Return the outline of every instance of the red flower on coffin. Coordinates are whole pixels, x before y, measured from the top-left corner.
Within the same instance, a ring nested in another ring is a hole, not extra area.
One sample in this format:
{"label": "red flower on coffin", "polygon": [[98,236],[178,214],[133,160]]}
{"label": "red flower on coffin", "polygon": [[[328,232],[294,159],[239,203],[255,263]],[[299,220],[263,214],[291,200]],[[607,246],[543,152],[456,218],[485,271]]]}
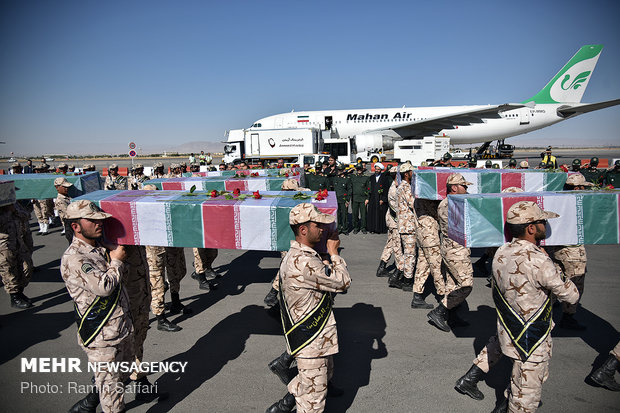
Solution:
{"label": "red flower on coffin", "polygon": [[212,190],[214,191],[211,191],[210,196],[212,197],[216,197],[218,196],[218,192],[216,190]]}
{"label": "red flower on coffin", "polygon": [[239,188],[235,188],[233,192],[234,195],[237,196],[240,194],[240,190]]}
{"label": "red flower on coffin", "polygon": [[261,199],[262,197],[259,192],[258,190],[254,192],[253,191],[253,195],[254,199]]}

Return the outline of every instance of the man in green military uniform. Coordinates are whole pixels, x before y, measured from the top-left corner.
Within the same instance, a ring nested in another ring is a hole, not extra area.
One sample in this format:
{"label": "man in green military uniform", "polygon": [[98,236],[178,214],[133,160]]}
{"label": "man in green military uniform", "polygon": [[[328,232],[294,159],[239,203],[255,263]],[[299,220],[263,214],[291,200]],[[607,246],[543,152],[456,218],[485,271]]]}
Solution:
{"label": "man in green military uniform", "polygon": [[602,184],[604,175],[604,171],[599,169],[598,170],[599,159],[596,157],[592,157],[589,165],[585,168],[581,169],[581,173],[585,178],[587,182],[590,182],[596,185]]}
{"label": "man in green military uniform", "polygon": [[615,188],[618,188],[620,185],[620,160],[616,160],[613,168],[607,170],[604,175],[604,185],[611,185]]}
{"label": "man in green military uniform", "polygon": [[581,162],[579,159],[575,159],[572,161],[571,170],[574,172],[580,172],[581,168]]}
{"label": "man in green military uniform", "polygon": [[348,208],[351,197],[352,187],[351,178],[346,175],[344,164],[339,164],[337,168],[339,172],[337,176],[332,177],[333,190],[335,191],[338,204],[338,232],[344,235],[349,234],[348,215]]}
{"label": "man in green military uniform", "polygon": [[369,182],[369,176],[366,175],[362,164],[358,163],[356,166],[356,174],[351,177],[352,206],[353,224],[353,233],[357,233],[361,230],[363,234],[367,233],[366,228],[366,206],[369,201],[369,195],[368,191],[370,183]]}
{"label": "man in green military uniform", "polygon": [[323,175],[322,170],[322,163],[318,161],[315,165],[315,170],[314,174],[308,175],[307,180],[307,184],[309,189],[313,191],[317,191],[327,189],[327,178]]}

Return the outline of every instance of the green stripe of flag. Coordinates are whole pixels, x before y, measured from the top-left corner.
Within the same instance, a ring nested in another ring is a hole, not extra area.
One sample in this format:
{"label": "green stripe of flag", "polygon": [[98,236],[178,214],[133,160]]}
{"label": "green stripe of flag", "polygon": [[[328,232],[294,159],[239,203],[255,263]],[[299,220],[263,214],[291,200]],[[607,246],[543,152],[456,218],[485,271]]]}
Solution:
{"label": "green stripe of flag", "polygon": [[[169,238],[172,234],[172,246],[189,247],[199,245],[204,245],[202,207],[200,203],[193,204],[169,203],[169,213],[170,221],[168,226]],[[196,223],[202,223],[199,225]]]}
{"label": "green stripe of flag", "polygon": [[501,193],[501,173],[479,173],[479,193]]}
{"label": "green stripe of flag", "polygon": [[595,193],[597,194],[585,194],[582,196],[583,218],[583,225],[585,229],[584,240],[584,244],[616,244],[619,242],[617,229],[618,227],[618,196],[614,194]]}

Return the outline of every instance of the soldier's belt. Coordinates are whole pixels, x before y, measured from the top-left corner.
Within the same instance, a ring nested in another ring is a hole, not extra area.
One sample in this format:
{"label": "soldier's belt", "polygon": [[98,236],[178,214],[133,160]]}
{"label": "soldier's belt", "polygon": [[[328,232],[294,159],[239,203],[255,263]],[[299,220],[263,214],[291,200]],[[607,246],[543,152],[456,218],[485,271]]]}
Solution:
{"label": "soldier's belt", "polygon": [[283,327],[288,350],[293,356],[311,343],[323,330],[331,313],[333,300],[331,294],[327,292],[323,293],[320,301],[312,311],[295,324],[290,314],[283,292],[282,283],[280,277],[280,292],[279,297],[281,317]]}
{"label": "soldier's belt", "polygon": [[76,321],[78,328],[78,333],[85,347],[89,346],[107,322],[117,306],[121,292],[121,285],[119,284],[109,297],[102,297],[98,296],[88,308],[84,314],[80,314],[77,304],[74,301],[74,308],[76,316]]}
{"label": "soldier's belt", "polygon": [[546,338],[550,334],[552,323],[552,301],[549,296],[532,317],[527,321],[511,307],[499,290],[493,278],[493,298],[498,316],[500,322],[508,333],[522,361],[526,361],[537,348]]}

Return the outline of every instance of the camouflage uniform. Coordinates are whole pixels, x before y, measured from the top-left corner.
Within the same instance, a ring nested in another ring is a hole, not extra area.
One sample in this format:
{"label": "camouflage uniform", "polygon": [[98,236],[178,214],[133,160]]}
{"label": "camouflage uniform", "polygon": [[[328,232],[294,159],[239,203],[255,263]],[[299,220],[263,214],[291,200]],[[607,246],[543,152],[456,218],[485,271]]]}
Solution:
{"label": "camouflage uniform", "polygon": [[[138,246],[130,245],[124,247],[127,253],[127,257],[125,263],[125,281],[124,286],[128,295],[134,330],[134,343],[133,352],[136,363],[141,363],[143,359],[144,349],[144,344],[149,326],[149,306],[151,302],[151,297],[150,284],[148,280],[148,265],[144,246]],[[136,380],[147,375],[145,373],[132,372],[130,379]]]}
{"label": "camouflage uniform", "polygon": [[18,236],[17,240],[18,250],[17,248],[18,261],[22,263],[23,272],[25,277],[26,286],[27,285],[32,275],[34,268],[32,257],[34,249],[32,234],[30,230],[29,221],[32,213],[19,201],[15,203],[15,209],[14,213],[17,219],[16,223]]}
{"label": "camouflage uniform", "polygon": [[[310,247],[303,245],[296,241],[291,241],[291,246],[280,267],[281,282],[287,307],[294,322],[298,322],[313,310],[319,304],[324,292],[341,292],[347,290],[351,282],[345,261],[339,256],[332,256],[332,263],[328,265],[324,264],[318,253]],[[295,355],[299,374],[288,383],[288,391],[295,396],[297,413],[320,412],[324,410],[328,382],[333,372],[333,365],[332,356],[338,352],[338,343],[336,321],[332,312],[323,330],[313,341]]]}
{"label": "camouflage uniform", "polygon": [[59,193],[54,201],[55,208],[58,212],[61,222],[63,229],[65,228],[65,217],[67,208],[71,202],[71,198]]}
{"label": "camouflage uniform", "polygon": [[438,206],[438,216],[441,232],[441,250],[443,262],[443,269],[446,274],[445,279],[445,294],[442,303],[445,308],[450,309],[460,305],[467,297],[471,292],[473,285],[473,269],[470,258],[470,249],[462,246],[448,237],[448,198],[444,198]]}
{"label": "camouflage uniform", "polygon": [[610,354],[614,356],[616,359],[620,361],[620,342],[618,342],[615,347],[611,350]]}
{"label": "camouflage uniform", "polygon": [[[121,282],[123,267],[123,263],[118,260],[108,261],[109,256],[105,248],[99,244],[93,247],[75,236],[72,242],[61,258],[61,274],[67,289],[80,313],[84,314],[98,296],[109,297]],[[87,355],[89,362],[133,362],[133,328],[130,314],[129,299],[126,291],[122,286],[118,304],[102,329],[88,347],[84,347],[78,333],[78,342]],[[99,391],[99,396],[103,411],[108,412],[117,412],[124,411],[124,401],[123,382],[129,374],[117,371],[108,371],[103,368],[95,372],[95,383]]]}
{"label": "camouflage uniform", "polygon": [[104,187],[105,190],[127,190],[127,178],[121,175],[116,175],[118,176],[112,177],[109,173],[105,180]]}
{"label": "camouflage uniform", "polygon": [[[524,240],[516,240],[500,247],[496,253],[492,264],[494,281],[507,302],[520,317],[527,320],[543,305],[551,292],[562,301],[574,303],[579,299],[579,293],[573,283],[568,280],[562,281],[560,274],[549,257],[541,249],[531,242]],[[522,361],[516,347],[502,324],[498,318],[497,325],[499,341],[503,354],[513,359],[513,366],[509,402],[509,412],[535,412],[540,401],[542,385],[548,377],[548,364],[552,351],[552,339],[550,333],[525,361]]]}
{"label": "camouflage uniform", "polygon": [[557,246],[545,247],[558,270],[564,277],[564,279],[570,279],[575,285],[579,292],[579,300],[574,304],[563,302],[562,304],[563,312],[569,314],[575,314],[577,309],[578,303],[583,293],[586,270],[587,259],[585,247],[582,245],[577,245],[573,246]]}
{"label": "camouflage uniform", "polygon": [[419,198],[415,200],[415,207],[417,219],[416,237],[420,251],[417,260],[413,291],[421,295],[424,291],[424,285],[428,277],[429,273],[432,275],[437,294],[444,295],[445,291],[445,284],[443,276],[441,272],[441,255],[439,231],[439,224],[437,220],[437,201],[429,200]]}
{"label": "camouflage uniform", "polygon": [[196,273],[204,273],[209,270],[212,270],[212,264],[218,255],[218,249],[210,248],[193,248],[194,261],[194,265]]}
{"label": "camouflage uniform", "polygon": [[165,270],[166,248],[159,246],[145,246],[149,275],[151,294],[151,312],[156,316],[164,314],[165,304],[165,289],[164,285],[165,277]]}
{"label": "camouflage uniform", "polygon": [[389,208],[386,214],[386,223],[388,230],[388,238],[380,259],[380,260],[387,263],[393,253],[397,270],[403,270],[404,258],[402,250],[401,241],[398,229],[398,195],[397,197],[398,183],[394,179],[388,191],[388,202]]}
{"label": "camouflage uniform", "polygon": [[473,363],[485,373],[488,373],[490,369],[500,360],[503,355],[501,351],[501,347],[499,343],[497,335],[492,335],[486,345],[477,356]]}
{"label": "camouflage uniform", "polygon": [[165,267],[167,271],[167,275],[170,286],[170,290],[171,294],[178,294],[180,290],[180,282],[185,276],[187,272],[184,251],[184,249],[180,247],[165,247]]}
{"label": "camouflage uniform", "polygon": [[0,207],[0,274],[5,290],[9,294],[16,294],[22,292],[29,280],[25,275],[20,265],[18,253],[18,229],[12,205],[9,205]]}
{"label": "camouflage uniform", "polygon": [[415,226],[416,218],[414,206],[414,199],[410,184],[404,181],[398,187],[397,191],[398,203],[398,231],[400,235],[403,249],[403,273],[405,278],[413,279],[414,273],[414,267],[416,259],[416,233]]}
{"label": "camouflage uniform", "polygon": [[132,190],[141,190],[143,186],[145,181],[149,180],[149,177],[143,174],[137,174],[132,176],[127,179],[127,187]]}
{"label": "camouflage uniform", "polygon": [[33,200],[33,204],[34,210],[35,215],[39,224],[49,224],[49,218],[53,217],[54,204],[53,199],[44,199],[42,200]]}

